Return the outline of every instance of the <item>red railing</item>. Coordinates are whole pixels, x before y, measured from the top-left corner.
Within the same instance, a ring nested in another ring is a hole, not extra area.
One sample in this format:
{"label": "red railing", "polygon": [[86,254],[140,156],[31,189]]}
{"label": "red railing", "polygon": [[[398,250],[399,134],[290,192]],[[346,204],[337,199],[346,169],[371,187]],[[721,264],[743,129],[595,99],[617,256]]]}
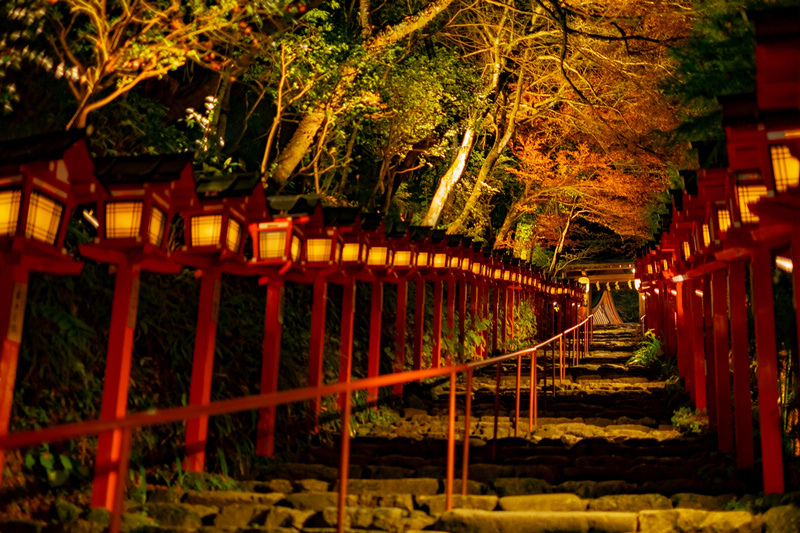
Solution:
{"label": "red railing", "polygon": [[[200,417],[229,414],[242,411],[259,409],[340,394],[344,397],[342,416],[338,505],[338,532],[344,532],[345,506],[349,476],[350,422],[353,392],[415,382],[449,375],[450,384],[449,395],[446,479],[446,510],[452,509],[455,460],[456,384],[458,374],[466,372],[466,398],[464,422],[462,477],[462,495],[467,493],[470,426],[473,375],[475,369],[496,365],[493,456],[496,456],[499,410],[499,393],[503,362],[516,360],[515,437],[519,426],[522,358],[528,355],[531,359],[530,377],[529,432],[536,423],[537,400],[536,395],[537,371],[537,352],[550,346],[553,371],[553,393],[555,393],[556,340],[559,345],[558,352],[559,380],[565,379],[567,356],[574,363],[587,354],[593,333],[593,314],[583,321],[532,347],[484,360],[448,367],[408,371],[311,388],[298,389],[220,401],[209,404],[147,411],[112,420],[95,420],[30,431],[18,432],[0,436],[0,449],[5,450],[99,434],[110,431],[120,431],[122,442],[121,451],[112,476],[116,477],[114,500],[110,524],[111,533],[119,532],[123,508],[123,494],[128,468],[132,431],[141,427],[186,421]],[[565,351],[565,340],[570,335],[570,348]],[[582,343],[580,337],[581,329],[583,333]]]}

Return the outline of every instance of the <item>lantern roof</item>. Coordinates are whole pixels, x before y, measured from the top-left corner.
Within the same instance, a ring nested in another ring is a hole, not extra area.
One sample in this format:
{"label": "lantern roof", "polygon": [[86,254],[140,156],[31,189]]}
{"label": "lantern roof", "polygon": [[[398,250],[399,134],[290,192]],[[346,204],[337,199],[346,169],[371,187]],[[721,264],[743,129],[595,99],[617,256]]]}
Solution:
{"label": "lantern roof", "polygon": [[429,237],[431,230],[431,226],[409,226],[409,232],[412,242],[418,242],[425,241]]}
{"label": "lantern roof", "polygon": [[403,238],[409,235],[409,231],[410,225],[408,222],[401,221],[393,223],[387,230],[387,236],[391,238],[396,239]]}
{"label": "lantern roof", "polygon": [[380,213],[368,212],[364,212],[359,215],[361,229],[365,231],[374,231],[378,229],[381,225],[383,221],[383,215]]}
{"label": "lantern roof", "polygon": [[[94,159],[96,176],[106,186],[148,183],[166,183],[180,180],[187,165],[191,164],[192,156],[188,154],[169,154],[165,155],[153,155],[102,157]],[[194,182],[191,187],[194,189]]]}
{"label": "lantern roof", "polygon": [[755,22],[756,39],[760,43],[767,44],[775,42],[785,42],[790,40],[796,42],[800,42],[800,10],[796,7],[788,7],[786,8],[776,8],[748,11],[748,17]]}
{"label": "lantern roof", "polygon": [[196,193],[200,199],[211,199],[238,198],[252,196],[257,184],[261,181],[258,173],[239,173],[235,174],[203,173],[195,171],[196,189]]}
{"label": "lantern roof", "polygon": [[726,127],[734,127],[755,124],[759,119],[759,111],[755,93],[752,92],[721,96],[716,97],[722,106],[722,124]]}
{"label": "lantern roof", "polygon": [[53,160],[61,158],[65,152],[78,142],[84,140],[84,133],[79,129],[65,132],[49,133],[34,136],[3,141],[0,145],[0,154],[2,154],[2,165],[22,164],[34,161]]}
{"label": "lantern roof", "polygon": [[278,196],[271,196],[266,198],[268,212],[275,217],[284,217],[303,216],[311,214],[316,206],[321,203],[321,196],[317,195],[282,195]]}
{"label": "lantern roof", "polygon": [[322,214],[324,225],[326,226],[347,227],[351,227],[355,225],[359,217],[360,209],[355,207],[330,207],[326,206],[322,208]]}
{"label": "lantern roof", "polygon": [[440,244],[444,242],[447,236],[446,230],[442,229],[433,229],[430,234],[431,236],[431,242],[434,244]]}
{"label": "lantern roof", "polygon": [[95,167],[85,143],[84,131],[80,130],[51,133],[0,142],[0,166],[17,166],[37,162],[64,160],[68,173],[68,179],[75,202],[79,203],[91,201],[106,196],[95,175]]}

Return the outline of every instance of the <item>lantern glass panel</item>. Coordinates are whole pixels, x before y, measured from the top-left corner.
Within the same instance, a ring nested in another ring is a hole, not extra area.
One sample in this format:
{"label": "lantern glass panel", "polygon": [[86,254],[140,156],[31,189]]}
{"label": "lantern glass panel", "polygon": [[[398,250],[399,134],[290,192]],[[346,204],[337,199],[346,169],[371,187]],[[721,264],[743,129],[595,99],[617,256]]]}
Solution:
{"label": "lantern glass panel", "polygon": [[684,259],[689,259],[691,256],[691,250],[690,245],[688,241],[684,241],[682,246],[683,250]]}
{"label": "lantern glass panel", "polygon": [[447,255],[444,253],[435,253],[433,260],[433,268],[444,268],[447,264]]}
{"label": "lantern glass panel", "polygon": [[726,232],[729,228],[731,224],[731,220],[730,213],[727,209],[722,209],[717,212],[717,219],[720,232]]}
{"label": "lantern glass panel", "polygon": [[229,219],[226,240],[226,244],[229,250],[236,253],[239,250],[243,233],[241,224],[232,219]]}
{"label": "lantern glass panel", "polygon": [[784,192],[790,187],[797,187],[800,182],[800,160],[792,155],[788,146],[782,145],[770,146],[770,153],[776,189],[779,192]]}
{"label": "lantern glass panel", "polygon": [[332,239],[328,238],[309,238],[306,242],[307,252],[306,260],[313,263],[328,262],[331,260],[332,247],[333,243]]}
{"label": "lantern glass panel", "polygon": [[460,258],[456,257],[451,257],[449,263],[449,267],[454,269],[458,269],[459,267],[460,262]]}
{"label": "lantern glass panel", "polygon": [[33,192],[31,196],[26,226],[26,237],[32,238],[51,245],[54,244],[57,237],[62,215],[64,208],[63,204],[37,192]]}
{"label": "lantern glass panel", "polygon": [[502,275],[502,270],[498,268],[496,269],[494,269],[493,276],[494,279],[501,279]]}
{"label": "lantern glass panel", "polygon": [[353,242],[349,243],[345,243],[343,248],[342,255],[342,263],[349,263],[358,262],[362,260],[361,255],[361,244],[357,242]]}
{"label": "lantern glass panel", "polygon": [[111,239],[132,239],[139,236],[141,222],[143,202],[139,201],[121,201],[119,202],[110,202],[106,204],[106,212],[105,216],[106,230],[106,238]]}
{"label": "lantern glass panel", "polygon": [[653,274],[653,266],[652,264],[648,264],[647,267],[647,273],[649,274]]}
{"label": "lantern glass panel", "polygon": [[17,189],[0,191],[0,236],[13,235],[16,231],[18,221],[21,196],[21,190]]}
{"label": "lantern glass panel", "polygon": [[388,247],[370,247],[368,255],[367,264],[370,266],[386,266],[388,262],[387,260],[388,252]]}
{"label": "lantern glass panel", "polygon": [[149,242],[154,245],[160,247],[162,243],[166,227],[166,214],[158,208],[152,207],[148,235]]}
{"label": "lantern glass panel", "polygon": [[461,263],[462,269],[463,271],[467,271],[467,273],[470,269],[470,265],[471,261],[469,258],[463,258]]}
{"label": "lantern glass panel", "polygon": [[481,269],[482,265],[479,263],[477,262],[472,265],[472,272],[474,275],[478,275],[481,273]]}
{"label": "lantern glass panel", "polygon": [[751,205],[758,201],[759,198],[767,194],[767,185],[759,184],[757,185],[740,185],[736,188],[739,206],[741,221],[743,223],[757,223],[759,220],[758,216],[750,209]]}
{"label": "lantern glass panel", "polygon": [[292,261],[296,262],[299,260],[301,249],[301,242],[299,237],[293,234],[291,244],[291,255]]}
{"label": "lantern glass panel", "polygon": [[191,217],[191,241],[192,246],[212,246],[218,244],[220,239],[222,220],[222,215],[201,215]]}
{"label": "lantern glass panel", "polygon": [[503,274],[503,279],[507,281],[510,279],[511,273],[510,271],[505,271]]}
{"label": "lantern glass panel", "polygon": [[411,265],[412,261],[412,253],[407,250],[403,250],[399,251],[396,251],[393,258],[393,265],[400,267],[407,267]]}
{"label": "lantern glass panel", "polygon": [[416,266],[419,267],[427,267],[428,265],[429,257],[429,253],[427,252],[419,252],[417,255],[416,262]]}
{"label": "lantern glass panel", "polygon": [[285,259],[286,239],[287,233],[285,229],[280,231],[263,231],[259,233],[259,259]]}
{"label": "lantern glass panel", "polygon": [[663,270],[666,271],[669,269],[668,261],[666,260],[662,260]]}
{"label": "lantern glass panel", "polygon": [[703,224],[702,229],[704,246],[707,247],[709,246],[711,242],[710,229],[709,224]]}

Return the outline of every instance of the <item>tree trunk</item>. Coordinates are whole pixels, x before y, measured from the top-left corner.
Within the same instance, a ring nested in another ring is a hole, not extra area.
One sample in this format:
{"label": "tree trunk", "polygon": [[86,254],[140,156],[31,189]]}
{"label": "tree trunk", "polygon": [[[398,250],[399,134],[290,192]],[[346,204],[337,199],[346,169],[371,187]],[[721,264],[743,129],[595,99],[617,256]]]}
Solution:
{"label": "tree trunk", "polygon": [[464,134],[461,145],[452,163],[440,181],[430,205],[421,225],[435,227],[440,219],[445,204],[455,184],[460,180],[473,147],[475,130],[473,125],[468,125]]}
{"label": "tree trunk", "polygon": [[558,256],[562,251],[566,236],[568,233],[570,225],[575,213],[576,206],[574,203],[571,208],[569,216],[563,229],[560,236],[558,244],[555,249],[553,255],[550,266],[548,271],[552,275],[555,271]]}
{"label": "tree trunk", "polygon": [[497,249],[497,244],[504,240],[521,214],[516,203],[511,206],[499,231],[496,237],[494,249]]}
{"label": "tree trunk", "polygon": [[272,174],[273,178],[280,183],[287,181],[294,170],[300,162],[312,144],[317,133],[324,122],[326,117],[325,109],[317,107],[309,111],[302,119],[289,142],[281,151],[275,161],[275,168]]}
{"label": "tree trunk", "polygon": [[524,76],[524,70],[520,69],[513,106],[507,118],[505,132],[502,138],[496,138],[496,141],[487,155],[479,171],[478,176],[465,206],[455,221],[448,230],[448,233],[457,233],[461,231],[469,215],[481,196],[481,188],[493,171],[500,156],[502,154],[514,133],[516,126],[516,118],[520,105]]}

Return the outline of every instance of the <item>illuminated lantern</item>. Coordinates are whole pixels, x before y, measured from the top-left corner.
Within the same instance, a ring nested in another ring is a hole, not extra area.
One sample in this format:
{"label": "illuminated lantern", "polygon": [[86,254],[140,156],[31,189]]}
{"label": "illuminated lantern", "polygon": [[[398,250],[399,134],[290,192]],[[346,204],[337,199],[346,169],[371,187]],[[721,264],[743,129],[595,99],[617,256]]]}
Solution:
{"label": "illuminated lantern", "polygon": [[[22,339],[30,270],[63,275],[75,275],[81,271],[83,264],[76,261],[62,249],[69,219],[76,204],[99,200],[106,192],[95,179],[93,165],[82,136],[73,132],[68,132],[21,139],[0,143],[0,337],[2,341],[2,353],[0,357],[0,436],[7,434],[12,407],[19,349]],[[4,451],[0,448],[0,480],[3,472]]]}
{"label": "illuminated lantern", "polygon": [[412,244],[407,223],[398,223],[393,226],[387,235],[391,244],[393,250],[392,267],[394,272],[410,272],[416,265],[416,253],[415,248]]}
{"label": "illuminated lantern", "polygon": [[317,204],[312,211],[308,221],[304,227],[303,251],[301,255],[300,264],[306,268],[320,268],[325,269],[339,265],[343,258],[344,242],[343,235],[349,232],[355,223],[359,211],[355,208],[322,207],[321,204]]}
{"label": "illuminated lantern", "polygon": [[95,244],[82,247],[82,254],[96,260],[115,263],[123,259],[121,253],[141,255],[149,258],[151,270],[168,273],[175,270],[175,264],[158,267],[152,261],[167,260],[169,230],[172,219],[178,209],[198,207],[198,202],[195,195],[195,184],[191,166],[191,157],[181,154],[173,155],[100,158],[95,160],[96,175],[110,194],[110,198],[98,204],[97,218],[99,230]]}
{"label": "illuminated lantern", "polygon": [[227,176],[197,177],[196,193],[200,202],[194,209],[183,210],[185,242],[179,259],[182,263],[200,267],[218,265],[230,257],[239,262],[244,262],[244,242],[249,213],[261,214],[258,218],[264,218],[266,206],[260,178],[257,174],[250,173]]}
{"label": "illuminated lantern", "polygon": [[269,216],[267,220],[250,223],[248,229],[252,239],[253,247],[253,256],[250,263],[254,265],[279,268],[279,273],[283,273],[293,266],[300,264],[303,248],[304,234],[303,227],[309,220],[308,214],[311,210],[305,199],[298,200],[294,197],[270,197],[268,201]]}

